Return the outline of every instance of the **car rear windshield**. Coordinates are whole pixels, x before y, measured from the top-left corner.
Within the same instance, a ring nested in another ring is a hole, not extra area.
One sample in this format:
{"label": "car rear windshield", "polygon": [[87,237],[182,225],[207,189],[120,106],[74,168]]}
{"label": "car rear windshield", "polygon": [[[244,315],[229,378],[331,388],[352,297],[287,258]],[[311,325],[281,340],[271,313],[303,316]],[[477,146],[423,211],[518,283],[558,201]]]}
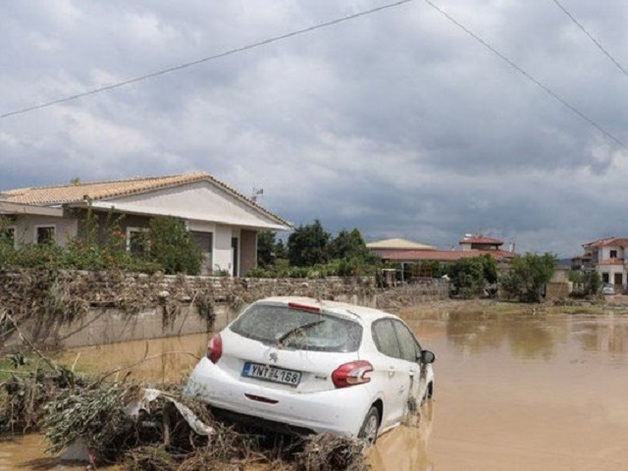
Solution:
{"label": "car rear windshield", "polygon": [[362,328],[360,324],[328,314],[292,308],[284,305],[252,305],[230,326],[231,330],[245,337],[284,348],[303,350],[334,352],[354,352],[359,348],[362,336]]}

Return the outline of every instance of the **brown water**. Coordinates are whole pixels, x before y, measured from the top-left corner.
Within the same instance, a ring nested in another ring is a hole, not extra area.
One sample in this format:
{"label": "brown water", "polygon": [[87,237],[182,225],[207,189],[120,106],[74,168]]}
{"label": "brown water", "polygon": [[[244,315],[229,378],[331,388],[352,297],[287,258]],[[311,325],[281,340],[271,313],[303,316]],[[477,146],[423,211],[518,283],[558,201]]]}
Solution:
{"label": "brown water", "polygon": [[[369,456],[374,471],[434,470],[443,471],[567,471],[628,470],[628,316],[614,314],[600,315],[529,314],[525,315],[458,314],[422,315],[408,310],[407,315],[423,346],[437,352],[435,400],[423,406],[420,427],[401,427],[381,437]],[[139,342],[80,350],[69,353],[67,358],[80,364],[104,365],[103,369],[121,368],[138,362],[145,357],[156,357],[131,373],[135,377],[154,381],[175,380],[188,372],[195,359],[187,354],[161,355],[171,350],[202,356],[207,336],[191,336],[163,341]],[[82,466],[64,466],[42,454],[41,437],[31,436],[0,444],[0,470],[81,470]]]}

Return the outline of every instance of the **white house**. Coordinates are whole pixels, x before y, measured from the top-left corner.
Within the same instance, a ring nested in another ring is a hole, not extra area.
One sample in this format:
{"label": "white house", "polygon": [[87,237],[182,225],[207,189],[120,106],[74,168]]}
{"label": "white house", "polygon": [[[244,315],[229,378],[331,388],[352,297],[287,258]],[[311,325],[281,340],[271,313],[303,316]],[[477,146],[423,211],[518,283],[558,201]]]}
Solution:
{"label": "white house", "polygon": [[134,238],[148,227],[151,216],[172,216],[183,220],[200,245],[205,257],[203,273],[208,275],[217,270],[227,271],[233,276],[239,276],[257,265],[257,233],[267,230],[288,230],[292,228],[291,224],[204,172],[197,172],[188,174],[41,187],[15,189],[0,191],[0,213],[10,221],[6,230],[16,243],[42,243],[53,240],[62,246],[78,234],[80,221],[85,215],[89,205],[97,216],[102,226],[105,222],[108,214],[124,215],[120,222],[120,229],[126,234],[128,247],[132,248]]}
{"label": "white house", "polygon": [[628,252],[628,238],[620,238],[612,237],[610,238],[600,239],[583,245],[585,255],[576,259],[579,262],[596,270],[601,276],[603,283],[609,283],[614,285],[619,289],[625,290],[628,283],[628,262],[627,258]]}

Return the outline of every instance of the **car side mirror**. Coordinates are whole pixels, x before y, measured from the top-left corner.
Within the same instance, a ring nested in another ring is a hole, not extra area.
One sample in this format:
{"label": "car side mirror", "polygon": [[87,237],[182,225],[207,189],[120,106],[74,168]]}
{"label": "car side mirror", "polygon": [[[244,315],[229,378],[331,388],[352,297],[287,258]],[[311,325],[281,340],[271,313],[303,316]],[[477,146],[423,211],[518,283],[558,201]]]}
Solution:
{"label": "car side mirror", "polygon": [[420,354],[420,359],[421,363],[425,364],[429,364],[433,363],[436,359],[436,355],[432,352],[428,350],[422,350]]}

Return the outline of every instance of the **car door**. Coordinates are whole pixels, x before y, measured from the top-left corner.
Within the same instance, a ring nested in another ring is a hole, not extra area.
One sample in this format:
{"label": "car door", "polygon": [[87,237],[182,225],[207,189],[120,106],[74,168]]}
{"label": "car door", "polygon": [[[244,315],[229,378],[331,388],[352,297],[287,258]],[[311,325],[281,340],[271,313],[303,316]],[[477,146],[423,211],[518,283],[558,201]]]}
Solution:
{"label": "car door", "polygon": [[421,349],[414,335],[405,324],[398,320],[392,320],[398,340],[400,349],[401,358],[404,362],[404,366],[410,379],[410,384],[408,390],[407,400],[412,400],[415,406],[420,405],[427,386],[426,381],[425,374],[422,374],[422,369],[419,361]]}
{"label": "car door", "polygon": [[403,359],[396,330],[392,319],[386,318],[375,322],[372,327],[374,343],[381,355],[373,361],[374,371],[382,378],[384,402],[384,411],[382,419],[382,428],[385,429],[398,423],[406,413],[407,400],[411,384],[409,363]]}

